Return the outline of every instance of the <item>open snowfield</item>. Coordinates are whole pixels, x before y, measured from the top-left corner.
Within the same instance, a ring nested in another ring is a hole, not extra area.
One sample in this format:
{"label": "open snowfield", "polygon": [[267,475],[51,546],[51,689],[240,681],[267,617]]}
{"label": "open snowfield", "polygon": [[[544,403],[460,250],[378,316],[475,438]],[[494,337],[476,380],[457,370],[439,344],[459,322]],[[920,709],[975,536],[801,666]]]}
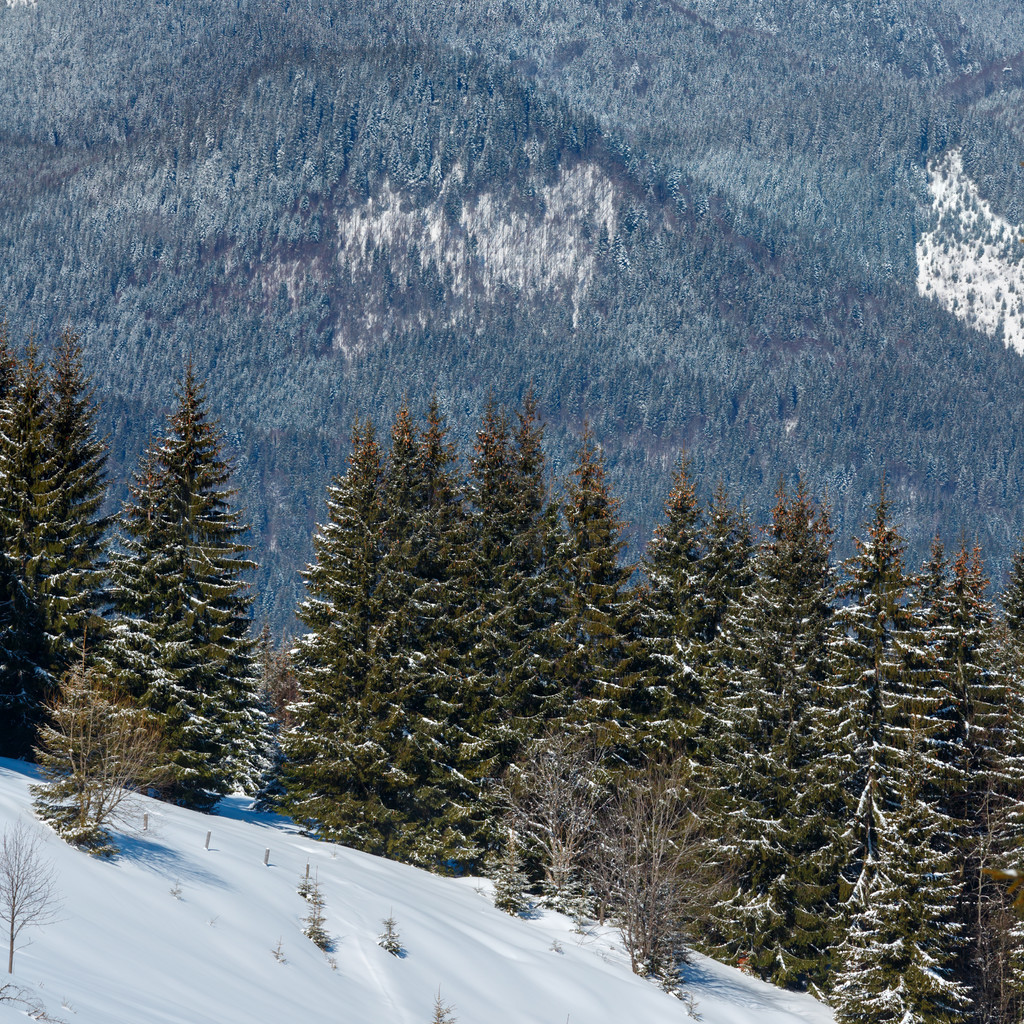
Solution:
{"label": "open snowfield", "polygon": [[[33,993],[51,1015],[73,1024],[307,1024],[429,1024],[438,987],[460,1024],[682,1024],[690,1019],[684,1004],[631,974],[614,930],[594,929],[581,937],[562,916],[546,912],[529,919],[513,919],[492,908],[487,884],[475,879],[449,879],[301,836],[287,820],[248,811],[242,798],[226,800],[218,816],[208,816],[142,798],[137,805],[140,832],[120,836],[121,855],[109,862],[72,850],[32,817],[28,788],[33,769],[20,762],[0,759],[0,829],[22,820],[41,832],[63,904],[57,923],[24,933],[15,960],[13,981]],[[783,992],[702,957],[695,957],[685,983],[705,1024],[832,1024],[831,1012],[810,997]],[[295,890],[308,862],[320,881],[336,967],[300,931],[309,906]],[[395,919],[406,955],[400,959],[379,948],[376,939],[388,914]],[[23,1011],[0,1004],[0,1022],[27,1020]],[[141,832],[142,811],[149,813],[149,831]],[[207,830],[213,831],[209,851],[204,848]],[[283,963],[273,955],[279,941]]]}

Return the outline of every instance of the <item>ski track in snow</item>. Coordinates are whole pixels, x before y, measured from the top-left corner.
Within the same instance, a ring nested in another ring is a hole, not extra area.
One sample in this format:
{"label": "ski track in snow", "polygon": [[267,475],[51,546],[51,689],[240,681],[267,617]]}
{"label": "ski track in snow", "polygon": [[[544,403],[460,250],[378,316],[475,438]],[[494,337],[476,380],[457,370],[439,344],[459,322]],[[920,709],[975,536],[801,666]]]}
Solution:
{"label": "ski track in snow", "polygon": [[[32,818],[28,788],[34,769],[21,762],[0,760],[0,830],[20,819],[40,832],[64,904],[57,923],[26,933],[15,958],[14,981],[42,1001],[49,1013],[71,1024],[383,1024],[427,1024],[438,988],[461,1022],[479,1024],[685,1024],[689,1019],[684,1004],[630,973],[626,954],[613,929],[592,927],[580,936],[566,917],[547,911],[515,920],[493,908],[490,881],[471,878],[451,879],[302,836],[288,820],[246,810],[246,798],[230,797],[213,817],[139,797],[136,818],[148,811],[150,830],[118,835],[119,857],[101,862],[69,847]],[[704,1024],[834,1024],[831,1011],[808,996],[782,991],[696,955],[684,976]],[[336,968],[300,931],[309,906],[295,891],[308,861],[325,897],[325,927],[334,940]],[[406,958],[394,957],[376,945],[384,917],[394,915]],[[20,1009],[0,1004],[0,1023],[26,1021]],[[279,938],[286,963],[278,963],[272,954]],[[207,830],[213,832],[209,852],[203,848]],[[268,846],[271,866],[262,864]]]}

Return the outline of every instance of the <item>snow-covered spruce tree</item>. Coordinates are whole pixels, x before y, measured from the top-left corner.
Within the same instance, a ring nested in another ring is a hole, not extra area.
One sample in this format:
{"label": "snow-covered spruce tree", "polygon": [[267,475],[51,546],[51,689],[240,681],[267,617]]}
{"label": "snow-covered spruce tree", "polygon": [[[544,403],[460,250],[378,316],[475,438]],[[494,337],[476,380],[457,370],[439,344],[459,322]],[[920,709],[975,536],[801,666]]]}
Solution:
{"label": "snow-covered spruce tree", "polygon": [[32,345],[23,364],[16,361],[10,351],[5,323],[0,340],[0,551],[2,578],[0,617],[0,753],[12,757],[28,757],[42,719],[45,697],[55,686],[58,677],[54,674],[54,644],[47,633],[42,591],[48,573],[43,538],[50,533],[53,507],[50,482],[54,472],[54,460],[48,444],[44,370]]}
{"label": "snow-covered spruce tree", "polygon": [[987,584],[979,553],[963,544],[948,567],[937,543],[919,585],[918,602],[926,623],[937,669],[933,688],[937,726],[931,739],[932,756],[940,772],[931,798],[956,825],[945,839],[963,880],[956,905],[964,941],[956,975],[968,984],[981,1014],[990,1015],[1006,1008],[1008,994],[1005,979],[1015,943],[1006,932],[1005,900],[1001,885],[985,873],[986,868],[1013,867],[1023,838],[1021,817],[1024,771],[1019,715],[1021,698],[1010,678],[993,607],[986,597]]}
{"label": "snow-covered spruce tree", "polygon": [[531,389],[527,394],[514,426],[508,413],[488,401],[470,461],[468,489],[475,598],[470,612],[473,641],[469,656],[472,672],[478,676],[480,686],[494,696],[485,712],[484,729],[488,749],[495,751],[497,774],[516,758],[522,745],[539,734],[546,720],[559,712],[559,691],[551,672],[548,632],[555,618],[557,584],[549,557],[557,543],[552,527],[558,520],[548,501],[542,440],[544,430],[538,420],[537,401]]}
{"label": "snow-covered spruce tree", "polygon": [[8,727],[21,736],[10,749],[0,737],[0,749],[24,755],[42,718],[42,700],[75,658],[75,651],[87,638],[91,651],[101,634],[101,618],[105,521],[99,511],[105,494],[104,473],[106,448],[94,433],[95,408],[81,362],[79,337],[65,330],[49,373],[45,372],[33,345],[20,365],[11,355],[5,330],[0,335],[0,479],[3,483],[0,512],[2,594],[0,598],[0,648],[5,652],[0,669],[0,703],[12,703]]}
{"label": "snow-covered spruce tree", "polygon": [[436,398],[430,404],[424,430],[416,437],[404,409],[396,422],[383,490],[385,552],[381,562],[379,587],[386,598],[381,619],[375,661],[367,689],[377,703],[378,734],[388,767],[387,779],[376,784],[383,804],[400,825],[389,832],[386,853],[437,869],[462,869],[480,862],[480,838],[488,817],[481,795],[481,783],[493,774],[493,754],[483,742],[489,697],[469,659],[473,636],[471,612],[478,601],[473,587],[469,529],[455,452]]}
{"label": "snow-covered spruce tree", "polygon": [[99,613],[105,604],[106,546],[105,536],[110,521],[101,513],[106,494],[105,470],[108,447],[96,434],[97,409],[90,379],[83,369],[81,338],[69,329],[64,331],[48,372],[49,439],[54,457],[54,531],[48,542],[51,572],[47,582],[44,601],[49,628],[58,635],[57,663],[65,671],[81,656],[84,642],[87,664],[102,644],[104,622]]}
{"label": "snow-covered spruce tree", "polygon": [[230,465],[224,458],[222,433],[206,411],[204,394],[190,361],[178,389],[176,410],[169,416],[167,436],[150,446],[133,478],[120,518],[120,549],[112,560],[111,587],[116,620],[112,628],[111,657],[121,683],[146,709],[159,730],[170,779],[165,789],[166,798],[197,809],[208,809],[236,783],[250,783],[254,764],[266,756],[266,721],[257,699],[259,680],[254,658],[254,640],[249,636],[251,602],[245,577],[254,568],[242,539],[248,530],[238,511],[231,508]]}
{"label": "snow-covered spruce tree", "polygon": [[494,906],[512,916],[518,916],[530,907],[530,900],[528,894],[529,880],[524,870],[523,857],[518,837],[512,824],[507,824],[501,853],[494,865],[491,874],[494,884]]}
{"label": "snow-covered spruce tree", "polygon": [[[938,635],[932,612],[911,587],[903,569],[903,542],[889,518],[889,504],[883,489],[866,539],[857,541],[857,554],[844,565],[846,580],[838,592],[841,601],[834,655],[838,696],[836,730],[850,759],[840,776],[846,779],[852,809],[844,874],[849,893],[845,906],[847,920],[863,920],[879,899],[878,887],[903,886],[904,861],[889,865],[889,856],[902,857],[896,839],[885,830],[911,828],[893,816],[918,811],[928,838],[917,844],[915,858],[933,857],[936,879],[962,870],[962,855],[958,849],[963,822],[950,814],[943,799],[948,780],[948,753],[944,750],[949,731],[949,692],[938,651]],[[963,891],[944,892],[936,900],[950,900],[952,909],[943,912],[946,941],[934,954],[940,980],[946,970],[963,987],[964,929],[957,908]],[[942,551],[936,547],[926,575],[935,594],[944,574]],[[908,756],[915,770],[911,786],[905,775]],[[929,891],[921,889],[921,900],[931,900]]]}
{"label": "snow-covered spruce tree", "polygon": [[[1002,783],[1004,794],[1003,805],[995,824],[996,868],[1019,870],[1019,858],[1016,852],[1024,842],[1024,757],[1024,543],[1014,553],[1010,572],[1001,599],[1003,618],[997,634],[1002,661],[1003,693],[1003,717],[998,728]],[[1010,897],[1004,897],[1002,908],[993,915],[993,929],[1005,951],[1006,970],[1000,973],[1001,987],[999,1002],[1004,1019],[1019,1019],[1024,1005],[1024,921],[1010,904]]]}
{"label": "snow-covered spruce tree", "polygon": [[588,426],[581,439],[576,464],[566,481],[562,512],[567,529],[554,557],[562,588],[559,618],[552,631],[561,647],[553,669],[562,691],[565,724],[588,733],[596,727],[599,744],[620,755],[629,756],[639,745],[637,712],[647,704],[646,679],[635,669],[643,654],[635,630],[636,605],[627,585],[631,569],[622,565],[619,558],[624,547],[623,525],[618,516],[618,502],[608,486],[602,454]]}
{"label": "snow-covered spruce tree", "polygon": [[703,583],[699,597],[700,601],[698,636],[700,643],[694,653],[702,667],[707,666],[711,646],[717,636],[727,609],[753,581],[752,563],[755,545],[750,517],[743,505],[734,506],[723,483],[719,482],[714,491],[706,518],[704,552],[701,564]]}
{"label": "snow-covered spruce tree", "polygon": [[889,776],[894,798],[888,807],[875,800],[875,841],[867,856],[857,913],[839,951],[839,961],[830,999],[839,1024],[880,1024],[897,1021],[909,1024],[960,1024],[972,1019],[970,991],[956,976],[955,965],[964,940],[957,906],[962,878],[953,857],[945,848],[949,823],[925,794],[931,772],[926,763],[927,736],[911,726],[906,736],[908,745],[901,766]]}
{"label": "snow-covered spruce tree", "polygon": [[304,681],[288,742],[297,759],[288,788],[302,815],[327,833],[368,851],[445,870],[475,864],[481,855],[478,840],[486,817],[479,783],[490,772],[490,759],[480,738],[487,696],[478,685],[471,664],[469,533],[453,449],[436,399],[421,434],[406,407],[400,409],[392,429],[391,449],[378,484],[379,456],[365,438],[347,477],[332,492],[331,525],[321,532],[317,566],[310,570],[311,598],[302,611],[313,631],[298,645],[297,664]]}
{"label": "snow-covered spruce tree", "polygon": [[283,807],[292,816],[350,845],[375,852],[386,851],[386,835],[394,813],[383,806],[378,789],[388,770],[387,750],[381,741],[375,696],[366,687],[371,682],[384,597],[379,588],[379,569],[383,551],[382,459],[372,421],[357,421],[353,424],[347,473],[333,481],[327,492],[327,520],[314,535],[315,562],[303,573],[308,595],[297,613],[307,631],[296,644],[291,659],[298,681],[298,696],[288,709],[292,722],[282,738],[286,756]]}
{"label": "snow-covered spruce tree", "polygon": [[689,460],[683,452],[673,476],[672,487],[664,508],[664,521],[657,528],[647,550],[644,565],[647,586],[640,591],[638,631],[646,654],[650,706],[645,729],[656,743],[678,750],[681,743],[692,753],[693,738],[703,713],[704,697],[699,659],[704,637],[706,588],[704,557],[704,518],[689,471]]}
{"label": "snow-covered spruce tree", "polygon": [[852,891],[855,908],[869,879],[877,845],[878,815],[878,786],[887,784],[890,766],[902,757],[888,721],[894,696],[903,692],[907,669],[904,652],[923,642],[920,620],[910,606],[909,585],[903,562],[904,541],[891,521],[889,501],[883,488],[864,539],[855,538],[856,554],[841,566],[845,577],[836,591],[840,605],[835,618],[836,628],[832,659],[835,675],[838,716],[835,730],[848,749],[847,762],[839,766],[837,779],[844,780],[852,809],[849,843],[843,873]]}
{"label": "snow-covered spruce tree", "polygon": [[825,509],[815,506],[801,483],[793,496],[780,485],[771,523],[754,559],[755,580],[728,606],[711,654],[723,681],[715,706],[708,712],[721,724],[719,740],[702,776],[711,798],[709,810],[727,867],[739,883],[736,894],[716,907],[713,914],[718,951],[734,961],[745,956],[748,968],[779,985],[802,985],[825,982],[838,902],[837,873],[846,814],[832,759],[833,741],[827,731],[827,695],[831,578],[831,533]]}
{"label": "snow-covered spruce tree", "polygon": [[695,639],[690,648],[691,663],[696,665],[700,674],[701,713],[696,723],[692,757],[698,777],[703,777],[716,756],[716,751],[728,735],[728,718],[725,714],[724,693],[728,675],[721,671],[721,649],[716,644],[727,611],[754,583],[753,563],[755,548],[752,523],[746,508],[732,504],[724,484],[718,483],[707,511],[703,542],[704,548],[700,568],[702,583],[697,596],[698,622]]}

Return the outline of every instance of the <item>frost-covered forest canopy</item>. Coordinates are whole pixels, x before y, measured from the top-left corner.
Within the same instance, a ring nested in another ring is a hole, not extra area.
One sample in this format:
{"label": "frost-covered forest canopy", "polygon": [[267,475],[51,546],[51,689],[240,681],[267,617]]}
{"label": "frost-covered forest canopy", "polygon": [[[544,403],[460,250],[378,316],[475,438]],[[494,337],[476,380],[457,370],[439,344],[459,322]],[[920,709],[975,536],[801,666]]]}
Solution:
{"label": "frost-covered forest canopy", "polygon": [[1018,498],[1024,471],[1015,406],[1024,371],[1018,355],[917,292],[916,242],[937,224],[927,187],[927,164],[956,149],[981,198],[1009,224],[1020,224],[1024,15],[1016,2],[764,2],[424,3],[167,3],[45,1],[0,9],[0,300],[12,322],[48,347],[66,323],[85,337],[87,366],[99,382],[114,479],[126,479],[190,354],[238,456],[238,479],[260,561],[255,613],[283,630],[290,622],[327,480],[342,469],[349,425],[358,412],[388,420],[406,393],[424,396],[434,384],[459,430],[469,433],[489,388],[514,405],[533,379],[543,400],[555,469],[564,468],[586,418],[603,442],[639,548],[654,526],[675,452],[686,442],[702,481],[721,479],[763,516],[779,475],[829,490],[841,548],[864,520],[884,470],[915,556],[923,557],[933,532],[979,539],[998,573],[1024,524]]}

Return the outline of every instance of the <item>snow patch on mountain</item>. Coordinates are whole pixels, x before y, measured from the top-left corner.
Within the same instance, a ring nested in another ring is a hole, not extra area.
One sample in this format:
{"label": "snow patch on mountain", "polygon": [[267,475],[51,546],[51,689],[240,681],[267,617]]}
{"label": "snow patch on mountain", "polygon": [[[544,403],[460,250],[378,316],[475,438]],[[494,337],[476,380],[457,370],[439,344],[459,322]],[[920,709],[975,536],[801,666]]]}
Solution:
{"label": "snow patch on mountain", "polygon": [[999,216],[979,194],[976,184],[965,174],[961,153],[955,150],[928,166],[928,188],[936,221],[935,227],[920,238],[916,248],[918,272],[917,287],[921,295],[936,300],[965,323],[993,337],[1002,326],[1004,343],[1024,355],[1024,233],[1024,229]]}
{"label": "snow patch on mountain", "polygon": [[[377,263],[386,262],[399,291],[412,275],[433,282],[455,300],[492,302],[504,294],[517,301],[538,299],[569,301],[575,320],[594,276],[600,238],[613,239],[617,228],[617,190],[609,178],[592,162],[561,170],[556,182],[536,188],[531,196],[487,192],[465,199],[457,198],[458,170],[452,172],[437,201],[425,206],[415,206],[402,193],[387,186],[361,206],[344,210],[337,217],[337,258],[341,270],[357,283]],[[380,317],[371,306],[347,312],[345,336],[336,337],[336,346],[349,354],[363,349]]]}

